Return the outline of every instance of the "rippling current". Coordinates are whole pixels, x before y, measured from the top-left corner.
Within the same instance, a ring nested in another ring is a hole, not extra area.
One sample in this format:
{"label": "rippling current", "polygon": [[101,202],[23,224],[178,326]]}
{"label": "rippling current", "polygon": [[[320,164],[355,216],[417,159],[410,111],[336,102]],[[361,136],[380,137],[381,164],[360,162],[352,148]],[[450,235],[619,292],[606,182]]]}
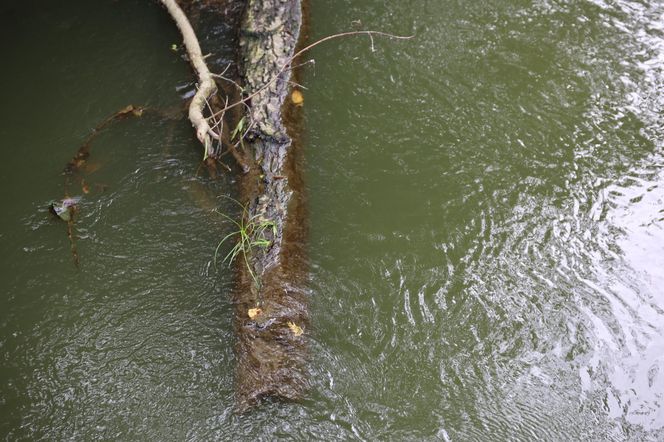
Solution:
{"label": "rippling current", "polygon": [[5,65],[2,69],[3,214],[0,313],[0,435],[7,439],[234,440],[662,440],[664,429],[664,4],[656,1],[397,1],[310,1],[310,40],[356,27],[416,36],[407,42],[359,37],[321,45],[308,55],[317,62],[303,70],[305,118],[305,180],[308,194],[311,313],[311,391],[301,403],[269,403],[242,417],[233,412],[232,279],[229,271],[212,265],[215,245],[231,229],[210,209],[237,210],[214,195],[234,191],[232,174],[213,182],[197,170],[200,153],[187,124],[147,117],[125,122],[103,133],[95,144],[89,180],[101,186],[84,197],[77,227],[81,270],[74,269],[64,226],[50,219],[44,208],[63,193],[61,171],[91,127],[128,103],[176,107],[193,87],[186,62],[169,48],[180,39],[168,18],[151,2],[74,2],[58,7],[34,0],[0,7]]}
{"label": "rippling current", "polygon": [[320,393],[332,409],[331,418],[346,424],[347,437],[368,438],[476,440],[588,440],[661,439],[664,435],[664,413],[662,409],[664,348],[664,154],[664,5],[660,2],[420,2],[405,5],[368,2],[312,7],[314,33],[321,36],[360,20],[363,27],[417,35],[412,42],[374,41],[347,42],[318,51],[308,96],[310,141],[307,166],[311,191],[313,281],[320,351],[324,356],[318,377],[330,379]]}

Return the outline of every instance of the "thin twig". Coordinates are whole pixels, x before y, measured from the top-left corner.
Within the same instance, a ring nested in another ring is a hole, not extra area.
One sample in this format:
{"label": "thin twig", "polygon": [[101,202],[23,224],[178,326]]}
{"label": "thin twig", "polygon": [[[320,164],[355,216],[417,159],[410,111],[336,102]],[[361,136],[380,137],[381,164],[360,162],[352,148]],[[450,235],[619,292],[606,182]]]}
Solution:
{"label": "thin twig", "polygon": [[[233,84],[233,85],[237,87],[240,92],[244,91],[244,88],[238,84],[238,83],[231,79],[227,77],[223,76],[223,72],[222,74],[213,74],[215,73],[211,74],[214,77],[219,78]],[[224,70],[224,74],[225,72],[227,70]]]}
{"label": "thin twig", "polygon": [[223,129],[223,119],[224,115],[220,115],[222,116],[217,120],[217,119],[214,114],[214,112],[207,98],[205,98],[205,102],[206,106],[211,114],[208,118],[212,120],[214,124],[212,126],[210,130],[214,133],[214,128],[220,126],[220,128],[215,134],[215,139],[220,140],[222,131]]}
{"label": "thin twig", "polygon": [[304,90],[308,90],[308,88],[294,81],[290,80],[289,79],[288,84],[289,84],[296,87]]}
{"label": "thin twig", "polygon": [[357,35],[374,35],[383,36],[394,39],[405,40],[413,38],[415,35],[407,36],[400,36],[378,31],[368,31],[352,31],[331,35],[323,38],[307,46],[296,53],[291,57],[288,60],[272,79],[256,91],[244,98],[227,106],[216,113],[215,115],[218,115],[230,109],[247,102],[265,90],[275,82],[281,75],[285,71],[286,71],[294,59],[324,42],[343,37]]}
{"label": "thin twig", "polygon": [[311,59],[307,61],[293,66],[289,68],[291,70],[296,69],[300,67],[304,66],[308,64],[312,64],[315,65],[315,60],[313,59]]}

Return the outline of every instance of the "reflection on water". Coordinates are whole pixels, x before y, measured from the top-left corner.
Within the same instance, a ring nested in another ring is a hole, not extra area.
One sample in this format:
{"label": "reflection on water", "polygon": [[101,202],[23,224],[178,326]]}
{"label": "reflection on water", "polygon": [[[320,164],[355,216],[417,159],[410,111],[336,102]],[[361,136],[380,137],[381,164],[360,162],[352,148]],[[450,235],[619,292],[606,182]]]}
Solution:
{"label": "reflection on water", "polygon": [[[269,403],[244,417],[233,414],[233,364],[229,271],[210,268],[214,245],[228,228],[210,213],[215,195],[232,187],[231,177],[216,183],[195,175],[199,152],[186,125],[147,118],[125,124],[101,136],[93,151],[101,166],[89,176],[109,189],[83,198],[78,228],[81,271],[73,269],[63,226],[49,219],[43,208],[62,192],[60,171],[90,127],[128,103],[173,105],[191,82],[187,66],[167,48],[179,38],[167,17],[145,2],[103,2],[91,9],[81,2],[69,8],[0,9],[14,42],[4,52],[17,62],[3,69],[3,84],[13,84],[20,75],[32,75],[36,99],[62,106],[45,108],[39,130],[25,130],[23,116],[33,111],[22,95],[2,91],[6,106],[0,133],[8,148],[0,181],[6,191],[1,235],[5,296],[0,299],[0,416],[0,433],[31,438],[263,439],[550,440],[659,440],[664,433],[664,291],[664,151],[664,5],[654,1],[585,1],[395,2],[312,2],[312,31],[317,37],[349,29],[357,19],[367,28],[418,36],[407,42],[370,41],[361,37],[315,48],[316,69],[305,71],[306,165],[309,198],[312,314],[311,394],[301,403]],[[32,54],[42,45],[26,30],[39,26],[47,38],[51,73],[47,86]]]}
{"label": "reflection on water", "polygon": [[[592,439],[657,438],[664,429],[661,382],[664,301],[662,289],[662,154],[664,47],[664,8],[658,2],[558,2],[465,4],[423,2],[405,7],[352,2],[328,26],[322,18],[333,13],[320,11],[317,31],[324,35],[361,17],[367,27],[407,32],[412,24],[418,29],[418,41],[407,48],[382,42],[376,55],[355,48],[347,58],[341,56],[351,45],[318,52],[314,86],[308,95],[310,139],[309,158],[312,214],[313,284],[317,302],[322,378],[330,379],[320,390],[335,411],[328,416],[347,425],[347,435],[369,439],[391,435],[451,439]],[[360,72],[350,77],[339,73],[353,69]],[[333,68],[319,61],[333,59]]]}

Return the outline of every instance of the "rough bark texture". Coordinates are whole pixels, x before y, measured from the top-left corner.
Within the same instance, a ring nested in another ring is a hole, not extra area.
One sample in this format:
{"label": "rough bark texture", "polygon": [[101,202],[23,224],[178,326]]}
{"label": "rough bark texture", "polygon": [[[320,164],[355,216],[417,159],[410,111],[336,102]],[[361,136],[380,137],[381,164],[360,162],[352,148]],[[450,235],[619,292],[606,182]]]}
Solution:
{"label": "rough bark texture", "polygon": [[292,113],[292,104],[284,106],[289,90],[290,69],[278,74],[291,60],[299,38],[302,16],[300,0],[249,0],[240,36],[240,45],[246,91],[249,95],[261,89],[279,74],[280,78],[251,99],[249,114],[254,128],[247,138],[255,165],[242,181],[243,200],[249,202],[249,219],[268,221],[274,224],[274,232],[270,229],[261,233],[262,239],[270,240],[270,246],[262,248],[253,248],[248,259],[251,270],[240,267],[243,282],[236,294],[236,324],[238,340],[237,400],[241,409],[254,404],[263,397],[299,398],[308,385],[305,367],[306,351],[306,328],[308,320],[307,295],[303,287],[302,227],[300,218],[303,208],[299,186],[300,179],[294,168],[293,152],[295,146],[284,124],[284,112]]}
{"label": "rough bark texture", "polygon": [[[244,249],[247,256],[236,259],[238,282],[234,295],[237,342],[236,402],[239,411],[245,411],[265,397],[299,399],[308,385],[306,371],[306,339],[308,319],[307,293],[305,289],[306,271],[303,247],[306,231],[301,175],[298,171],[298,127],[300,112],[292,103],[284,104],[289,92],[289,80],[293,74],[288,66],[295,51],[301,29],[302,13],[300,0],[248,0],[243,21],[240,25],[240,53],[245,96],[252,96],[245,118],[252,126],[241,147],[242,167],[245,173],[240,177],[240,200],[247,205],[245,225],[254,226],[267,222],[271,227],[264,229],[248,228],[252,243],[261,243]],[[205,143],[211,157],[210,128],[202,113],[204,106],[216,89],[191,26],[174,0],[161,0],[180,28],[190,60],[199,78],[199,89],[190,106],[189,116],[200,140]],[[226,10],[226,1],[208,1],[188,3],[195,18],[205,5]],[[233,106],[233,112],[227,112],[225,130],[237,123],[242,106]],[[225,90],[223,82],[219,86],[229,98],[229,103],[236,103],[235,91]],[[214,112],[225,105],[212,99],[210,104]],[[222,133],[220,138],[228,144],[228,134]],[[225,71],[225,66],[212,66],[220,71]]]}

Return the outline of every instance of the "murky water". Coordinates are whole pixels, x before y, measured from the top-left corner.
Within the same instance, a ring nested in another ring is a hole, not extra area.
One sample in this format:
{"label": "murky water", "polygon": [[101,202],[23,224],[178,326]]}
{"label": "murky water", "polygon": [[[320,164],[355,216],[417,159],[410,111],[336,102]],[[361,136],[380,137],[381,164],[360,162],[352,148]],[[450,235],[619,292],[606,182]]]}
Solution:
{"label": "murky water", "polygon": [[119,122],[103,131],[94,141],[89,165],[84,174],[91,192],[83,197],[76,226],[80,271],[73,264],[65,224],[55,221],[46,210],[50,200],[64,197],[62,170],[89,132],[106,117],[130,103],[164,109],[181,107],[181,96],[192,90],[190,68],[169,46],[181,40],[167,15],[155,3],[139,1],[20,2],[0,7],[3,47],[1,133],[3,150],[2,173],[3,214],[0,241],[2,249],[0,313],[0,433],[3,439],[89,440],[94,439],[182,439],[188,434],[205,435],[232,404],[234,358],[232,349],[231,310],[226,297],[232,285],[229,271],[215,272],[212,263],[214,248],[225,228],[220,216],[209,213],[216,205],[232,215],[236,210],[213,196],[234,186],[229,178],[215,183],[196,171],[203,151],[192,141],[190,125],[185,121],[169,121],[151,115]]}
{"label": "murky water", "polygon": [[270,403],[243,417],[232,414],[233,366],[229,272],[212,268],[215,243],[228,228],[208,209],[235,210],[213,196],[233,188],[232,176],[213,182],[196,171],[200,153],[187,124],[150,117],[120,122],[96,139],[88,181],[109,186],[84,196],[77,228],[81,270],[73,268],[65,226],[50,219],[44,208],[63,193],[61,170],[92,126],[128,103],[176,107],[191,86],[189,68],[169,47],[180,39],[165,14],[151,2],[21,2],[0,8],[3,55],[0,139],[5,147],[1,175],[3,192],[0,341],[0,433],[8,439],[241,439],[550,440],[656,440],[664,438],[664,230],[664,4],[630,1],[357,2],[311,2],[312,39],[357,26],[417,36],[410,42],[396,42],[360,37],[321,46],[311,53],[317,64],[305,71],[306,165],[309,203],[312,312],[312,391],[301,404]]}
{"label": "murky water", "polygon": [[317,408],[345,438],[487,440],[615,440],[664,437],[663,382],[664,344],[664,155],[664,5],[660,2],[406,2],[314,2],[312,24],[316,36],[351,27],[355,19],[365,28],[418,35],[413,42],[374,41],[375,52],[366,36],[315,50],[316,68],[307,78],[308,176],[310,191],[312,277],[317,345]]}

